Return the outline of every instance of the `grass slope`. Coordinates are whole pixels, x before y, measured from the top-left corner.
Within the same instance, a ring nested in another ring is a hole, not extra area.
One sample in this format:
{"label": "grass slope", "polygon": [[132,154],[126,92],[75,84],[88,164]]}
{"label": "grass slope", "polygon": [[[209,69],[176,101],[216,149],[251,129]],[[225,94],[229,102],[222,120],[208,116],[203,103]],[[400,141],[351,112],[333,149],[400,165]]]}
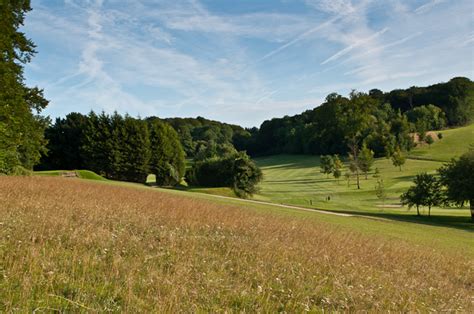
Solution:
{"label": "grass slope", "polygon": [[71,172],[75,172],[76,174],[79,178],[91,180],[106,181],[107,179],[99,175],[92,171],[86,170],[74,170],[70,171],[62,170],[50,170],[46,171],[36,171],[32,174],[42,176],[61,176],[65,173]]}
{"label": "grass slope", "polygon": [[[199,312],[234,311],[250,312],[355,311],[451,311],[472,312],[472,254],[473,240],[465,231],[436,227],[350,217],[339,217],[308,212],[275,210],[267,205],[243,204],[237,207],[238,200],[211,200],[211,196],[175,191],[166,191],[134,184],[38,177],[1,177],[0,182],[0,247],[0,312],[18,311],[22,312],[49,311]],[[393,236],[380,231],[375,238],[370,226],[384,230],[400,227],[398,236]],[[436,239],[448,239],[456,245],[448,246]],[[365,224],[365,232],[359,229]],[[464,247],[457,245],[466,241]]]}
{"label": "grass slope", "polygon": [[469,125],[469,126],[441,131],[443,137],[441,140],[437,141],[430,146],[426,145],[417,148],[412,151],[409,156],[412,158],[440,161],[449,161],[451,158],[460,156],[468,150],[469,145],[474,145],[474,124]]}

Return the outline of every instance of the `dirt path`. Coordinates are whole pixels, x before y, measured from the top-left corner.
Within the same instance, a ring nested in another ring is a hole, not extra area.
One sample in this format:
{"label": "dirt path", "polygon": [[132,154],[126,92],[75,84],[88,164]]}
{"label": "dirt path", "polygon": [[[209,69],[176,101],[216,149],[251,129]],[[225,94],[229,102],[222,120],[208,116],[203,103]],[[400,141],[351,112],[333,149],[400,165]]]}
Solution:
{"label": "dirt path", "polygon": [[318,213],[332,215],[346,217],[361,217],[373,219],[379,219],[379,218],[361,215],[342,213],[335,212],[308,208],[290,205],[279,204],[275,203],[262,201],[243,199],[217,195],[202,193],[194,192],[192,193],[196,193],[212,197],[226,199],[243,202],[274,206],[277,207],[293,209],[301,210],[311,212],[316,212]]}

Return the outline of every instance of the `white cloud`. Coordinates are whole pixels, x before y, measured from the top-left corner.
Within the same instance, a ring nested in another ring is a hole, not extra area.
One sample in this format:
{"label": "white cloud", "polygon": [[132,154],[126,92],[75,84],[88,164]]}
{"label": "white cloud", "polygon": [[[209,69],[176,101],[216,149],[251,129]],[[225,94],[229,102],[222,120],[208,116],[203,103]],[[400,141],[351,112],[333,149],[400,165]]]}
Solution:
{"label": "white cloud", "polygon": [[[134,114],[167,116],[200,115],[246,125],[256,125],[264,119],[276,116],[295,113],[318,104],[327,93],[378,87],[402,87],[438,79],[449,79],[450,74],[469,75],[469,51],[472,57],[473,34],[469,27],[472,20],[466,7],[468,2],[464,0],[446,8],[446,12],[432,10],[432,14],[416,14],[427,11],[440,2],[430,1],[415,9],[405,0],[372,1],[306,0],[308,12],[297,14],[274,10],[237,13],[213,11],[197,1],[112,1],[104,2],[67,0],[66,6],[58,8],[35,4],[34,10],[27,20],[29,24],[27,33],[42,38],[44,44],[39,46],[41,65],[33,70],[35,77],[43,72],[43,81],[39,85],[46,88],[46,95],[52,99],[50,107],[55,114],[88,109],[127,112]],[[451,23],[445,16],[457,16],[456,23]]]}
{"label": "white cloud", "polygon": [[328,58],[321,63],[323,65],[327,63],[338,59],[347,54],[355,48],[356,48],[364,44],[366,44],[375,39],[379,36],[385,33],[388,29],[389,28],[385,28],[365,38],[359,38],[355,39],[353,43],[341,50],[337,52],[333,55]]}
{"label": "white cloud", "polygon": [[418,14],[422,14],[427,12],[437,5],[442,3],[446,1],[447,0],[429,0],[429,1],[415,9],[414,12],[414,13]]}
{"label": "white cloud", "polygon": [[349,13],[354,11],[355,9],[353,4],[352,1],[348,0],[306,0],[305,2],[310,6],[317,9],[325,12],[341,14],[339,13]]}

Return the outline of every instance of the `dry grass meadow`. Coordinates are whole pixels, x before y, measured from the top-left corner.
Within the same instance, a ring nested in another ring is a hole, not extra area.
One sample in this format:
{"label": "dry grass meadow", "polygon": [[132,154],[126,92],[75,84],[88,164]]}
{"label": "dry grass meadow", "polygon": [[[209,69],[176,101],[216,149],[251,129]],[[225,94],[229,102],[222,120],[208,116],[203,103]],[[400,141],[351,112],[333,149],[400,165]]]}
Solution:
{"label": "dry grass meadow", "polygon": [[269,214],[151,190],[130,188],[89,182],[78,179],[27,177],[0,177],[0,312],[105,311],[147,312],[205,311],[292,312],[335,310],[457,311],[474,312],[474,262],[466,256],[410,245],[404,242],[341,229],[328,223]]}

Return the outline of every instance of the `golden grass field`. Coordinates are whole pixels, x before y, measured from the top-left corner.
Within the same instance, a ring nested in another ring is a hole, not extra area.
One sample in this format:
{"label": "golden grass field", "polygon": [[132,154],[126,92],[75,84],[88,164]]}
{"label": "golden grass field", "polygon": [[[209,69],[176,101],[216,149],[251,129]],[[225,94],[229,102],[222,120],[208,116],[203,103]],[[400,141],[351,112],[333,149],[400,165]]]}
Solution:
{"label": "golden grass field", "polygon": [[38,177],[0,177],[0,311],[41,312],[63,311],[188,312],[202,311],[291,312],[334,310],[456,311],[474,312],[474,264],[472,259],[456,252],[437,250],[386,237],[378,237],[341,228],[336,225],[314,219],[276,215],[148,189],[136,189],[90,182],[77,179]]}

